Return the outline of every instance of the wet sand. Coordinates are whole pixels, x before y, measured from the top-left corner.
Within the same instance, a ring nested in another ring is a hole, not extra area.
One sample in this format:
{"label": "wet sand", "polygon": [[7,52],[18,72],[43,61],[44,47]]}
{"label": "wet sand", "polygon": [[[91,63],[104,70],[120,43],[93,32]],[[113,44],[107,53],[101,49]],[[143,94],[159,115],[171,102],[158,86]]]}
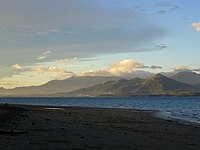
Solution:
{"label": "wet sand", "polygon": [[154,117],[153,112],[132,110],[116,109],[87,108],[73,107],[58,107],[14,105],[0,105],[0,150],[30,150],[34,149],[49,150],[126,150],[200,150],[200,128],[196,126],[186,125],[178,123],[175,121],[161,119]]}

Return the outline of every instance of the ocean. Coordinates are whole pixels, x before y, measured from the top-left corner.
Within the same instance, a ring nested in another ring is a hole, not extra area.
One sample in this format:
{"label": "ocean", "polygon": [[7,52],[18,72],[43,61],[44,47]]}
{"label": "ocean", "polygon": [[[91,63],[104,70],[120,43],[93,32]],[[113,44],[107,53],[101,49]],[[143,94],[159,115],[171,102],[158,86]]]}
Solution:
{"label": "ocean", "polygon": [[58,106],[74,106],[87,107],[110,108],[117,108],[134,109],[145,110],[156,111],[158,116],[165,118],[171,119],[175,119],[186,123],[192,123],[199,124],[200,126],[200,97],[163,97],[150,97],[147,96],[143,97],[110,97],[92,98],[88,97],[80,98],[0,98],[0,103],[17,104],[39,105]]}

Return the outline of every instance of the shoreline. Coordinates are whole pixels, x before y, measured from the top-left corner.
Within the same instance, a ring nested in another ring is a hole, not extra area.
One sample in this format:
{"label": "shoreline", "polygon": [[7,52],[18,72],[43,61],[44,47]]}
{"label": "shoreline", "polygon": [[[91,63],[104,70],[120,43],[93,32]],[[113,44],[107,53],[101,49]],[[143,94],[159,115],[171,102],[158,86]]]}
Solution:
{"label": "shoreline", "polygon": [[154,114],[155,116],[155,117],[165,120],[170,120],[176,123],[179,123],[185,125],[197,127],[200,127],[200,123],[194,121],[190,121],[185,119],[186,120],[179,118],[170,116],[164,115],[162,113],[161,114],[159,110],[158,112]]}
{"label": "shoreline", "polygon": [[39,98],[44,99],[48,98],[49,99],[59,98],[63,99],[70,98],[95,98],[93,99],[98,98],[96,99],[101,98],[126,98],[141,97],[198,97],[200,96],[200,92],[198,95],[141,95],[125,96],[121,96],[115,95],[117,96],[41,96],[43,95],[37,96],[17,96],[19,95],[15,96],[0,96],[0,100],[2,98],[31,98],[35,99]]}
{"label": "shoreline", "polygon": [[200,128],[175,122],[176,121],[162,119],[155,116],[154,117],[155,111],[144,111],[129,109],[107,108],[97,108],[62,106],[64,107],[54,106],[14,105],[0,105],[0,142],[2,150],[13,149],[35,149],[75,149],[79,150],[84,149],[125,149],[165,149],[169,150],[178,149],[188,149],[195,150],[200,148]]}
{"label": "shoreline", "polygon": [[[175,115],[174,117],[169,115],[164,115],[164,112],[159,110],[141,109],[132,108],[116,107],[92,107],[76,106],[67,106],[53,105],[49,104],[51,105],[47,105],[41,104],[42,105],[36,104],[15,104],[9,103],[9,105],[24,106],[36,106],[41,107],[39,106],[44,107],[53,107],[68,108],[68,107],[71,108],[83,108],[90,109],[88,108],[101,109],[108,109],[119,110],[117,109],[121,110],[125,110],[128,111],[128,110],[132,111],[143,112],[147,112],[152,113],[150,114],[157,118],[165,120],[168,120],[178,123],[191,126],[200,127],[200,123],[193,121],[180,118],[177,118]],[[0,103],[0,105],[5,105],[2,103]]]}

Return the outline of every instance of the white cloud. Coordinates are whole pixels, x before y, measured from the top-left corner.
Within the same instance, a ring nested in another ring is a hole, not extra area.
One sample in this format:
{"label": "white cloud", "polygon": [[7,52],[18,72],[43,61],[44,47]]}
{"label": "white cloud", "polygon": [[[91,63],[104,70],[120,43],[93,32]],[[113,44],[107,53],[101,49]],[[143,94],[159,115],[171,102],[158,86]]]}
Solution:
{"label": "white cloud", "polygon": [[200,32],[200,22],[196,22],[198,23],[193,23],[192,26],[193,27],[195,28],[197,32]]}
{"label": "white cloud", "polygon": [[73,74],[74,76],[74,73],[69,71],[67,71],[63,68],[54,66],[40,66],[42,65],[38,66],[34,68],[33,67],[33,71],[37,72],[36,73],[42,74],[51,73],[49,74],[54,74],[54,76],[52,76],[52,79],[65,79],[72,76]]}
{"label": "white cloud", "polygon": [[161,74],[166,75],[164,76],[170,77],[177,74],[177,73],[182,72],[189,72],[198,71],[195,69],[193,69],[189,66],[177,66],[173,68],[169,68],[172,70],[168,72],[161,72]]}
{"label": "white cloud", "polygon": [[51,51],[47,51],[45,52],[40,56],[37,57],[36,60],[43,60],[47,58],[49,54],[53,53]]}
{"label": "white cloud", "polygon": [[118,62],[120,63],[115,63],[111,64],[109,68],[108,67],[107,71],[114,75],[121,75],[126,73],[130,73],[135,70],[139,68],[143,68],[144,66],[144,65],[133,60],[129,59],[125,59],[125,60]]}
{"label": "white cloud", "polygon": [[75,61],[79,58],[75,57],[71,57],[73,58],[60,59],[53,60],[53,62],[60,63],[68,63],[72,61]]}
{"label": "white cloud", "polygon": [[18,75],[29,76],[29,77],[35,74],[50,74],[48,75],[53,76],[54,79],[63,79],[68,77],[74,75],[74,73],[69,71],[67,71],[63,68],[62,67],[50,66],[41,65],[31,66],[24,66],[17,64],[16,64],[11,67],[7,69],[3,68],[5,69],[1,72],[5,74],[1,74],[0,78],[9,77],[9,78],[13,76],[14,75]]}
{"label": "white cloud", "polygon": [[178,66],[172,69],[174,69],[174,72],[177,72],[175,73],[180,72],[186,72],[184,71],[189,72],[187,71],[191,72],[193,70],[188,66]]}
{"label": "white cloud", "polygon": [[36,71],[39,73],[44,73],[48,72],[57,73],[64,72],[64,69],[59,67],[49,66],[43,66],[39,65],[41,66],[37,66],[35,70]]}
{"label": "white cloud", "polygon": [[[130,76],[135,76],[140,77],[138,76],[146,77],[153,73],[151,73],[144,70],[142,69],[160,69],[163,67],[154,65],[150,66],[147,66],[142,63],[136,61],[131,59],[124,59],[124,60],[114,63],[110,63],[108,67],[95,70],[90,70],[79,72],[78,71],[77,75],[84,76]],[[75,74],[75,73],[65,70],[65,68],[56,66],[41,65],[37,65],[23,66],[19,64],[14,64],[9,70],[9,75],[10,77],[14,75],[19,75],[30,76],[40,74],[47,74],[51,76],[55,79],[62,79],[66,78]],[[52,61],[55,63],[68,63],[72,61],[75,61],[79,58],[75,57],[71,57],[73,58],[59,59]],[[176,70],[184,69],[183,66],[181,67],[177,67]],[[1,77],[3,77],[8,76],[8,70],[7,73]],[[49,54],[48,50],[44,55]]]}
{"label": "white cloud", "polygon": [[137,70],[137,69],[146,68],[148,67],[143,65],[143,64],[131,59],[126,59],[124,60],[123,60],[117,63],[114,63],[110,64],[108,68],[96,70],[91,70],[79,73],[81,74],[79,75],[94,76],[106,76],[111,75],[118,76],[122,76],[126,74],[130,74]]}

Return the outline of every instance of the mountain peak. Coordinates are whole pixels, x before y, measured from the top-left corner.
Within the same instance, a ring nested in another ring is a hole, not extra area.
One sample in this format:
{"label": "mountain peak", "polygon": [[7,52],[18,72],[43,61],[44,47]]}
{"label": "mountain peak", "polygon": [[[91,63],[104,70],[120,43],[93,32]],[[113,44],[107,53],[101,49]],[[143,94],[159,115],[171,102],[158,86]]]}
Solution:
{"label": "mountain peak", "polygon": [[164,76],[160,73],[159,73],[154,76],[158,77],[160,77]]}
{"label": "mountain peak", "polygon": [[151,79],[164,79],[168,78],[160,73],[159,73],[151,77],[149,78]]}

